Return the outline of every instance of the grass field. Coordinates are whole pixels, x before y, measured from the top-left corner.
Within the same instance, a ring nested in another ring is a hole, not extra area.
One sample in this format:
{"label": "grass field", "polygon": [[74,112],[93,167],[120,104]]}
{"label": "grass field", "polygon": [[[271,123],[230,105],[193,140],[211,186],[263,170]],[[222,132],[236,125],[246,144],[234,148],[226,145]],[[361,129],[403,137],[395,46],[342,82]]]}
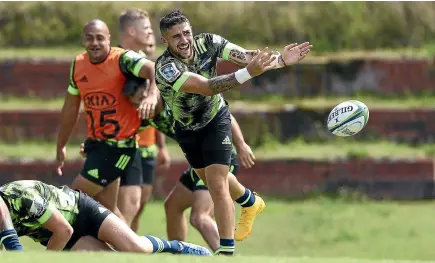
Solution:
{"label": "grass field", "polygon": [[[411,147],[405,144],[397,144],[386,141],[370,142],[360,142],[349,139],[337,139],[332,142],[326,143],[306,143],[301,140],[297,140],[287,143],[270,142],[259,148],[253,149],[255,155],[257,159],[273,159],[300,158],[317,159],[321,160],[348,157],[364,157],[387,158],[429,158],[435,156],[435,144],[427,144],[423,146],[415,147]],[[2,158],[27,159],[50,160],[55,157],[55,143],[28,141],[25,141],[13,144],[0,143],[0,152],[2,152]],[[185,160],[184,155],[178,145],[169,140],[168,145],[169,151],[173,160]],[[81,158],[79,155],[79,144],[70,144],[67,148],[67,155],[70,160]]]}
{"label": "grass field", "polygon": [[[342,198],[330,199],[322,197],[303,201],[282,201],[266,198],[268,205],[264,213],[257,219],[253,235],[244,242],[237,243],[237,254],[244,257],[232,259],[216,259],[228,262],[258,262],[268,260],[275,262],[372,262],[337,258],[383,259],[408,260],[430,260],[435,258],[435,251],[433,247],[435,240],[435,230],[433,202],[396,203],[388,202],[354,201]],[[20,258],[34,261],[45,258],[50,262],[60,262],[57,260],[86,260],[86,262],[144,262],[141,256],[129,255],[121,256],[117,255],[91,254],[80,255],[76,254],[61,255],[57,254],[45,255],[41,253],[30,253],[29,255],[23,254]],[[166,238],[163,204],[159,201],[155,201],[147,207],[141,223],[139,234],[150,234]],[[167,260],[167,262],[192,262],[200,259],[166,257],[152,257],[150,261]],[[43,248],[29,239],[22,238],[26,250],[39,251]],[[189,241],[204,245],[202,239],[197,232],[190,228],[188,237]],[[0,257],[2,263],[18,259],[9,259],[3,253]]]}
{"label": "grass field", "polygon": [[[243,110],[275,110],[293,106],[308,108],[331,108],[344,101],[354,99],[362,101],[371,109],[379,108],[388,109],[407,109],[420,108],[431,109],[435,108],[435,95],[407,96],[387,98],[363,95],[357,95],[349,97],[324,97],[302,98],[285,98],[278,96],[269,96],[261,98],[243,98],[243,100],[228,100],[232,111]],[[35,97],[25,97],[21,98],[15,97],[6,97],[0,95],[0,110],[29,110],[38,109],[61,110],[65,98],[50,99],[50,100]]]}

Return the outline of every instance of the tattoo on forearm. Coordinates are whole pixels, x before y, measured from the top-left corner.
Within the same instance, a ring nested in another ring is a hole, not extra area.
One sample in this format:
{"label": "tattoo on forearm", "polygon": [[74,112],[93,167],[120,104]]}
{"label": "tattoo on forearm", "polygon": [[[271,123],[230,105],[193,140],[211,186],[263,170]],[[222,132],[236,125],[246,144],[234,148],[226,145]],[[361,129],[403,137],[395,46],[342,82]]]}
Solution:
{"label": "tattoo on forearm", "polygon": [[243,52],[239,50],[234,50],[234,49],[230,51],[229,56],[230,60],[236,62],[245,62],[247,60],[247,56],[246,56],[245,52]]}
{"label": "tattoo on forearm", "polygon": [[244,50],[232,49],[230,52],[228,57],[230,61],[234,63],[242,66],[246,66],[252,59],[255,55],[256,51],[250,51]]}
{"label": "tattoo on forearm", "polygon": [[209,79],[209,85],[215,94],[221,93],[229,90],[239,85],[240,85],[236,79],[234,72],[230,74],[225,75],[214,77],[216,78]]}
{"label": "tattoo on forearm", "polygon": [[12,221],[7,207],[3,199],[0,196],[0,232],[5,230],[14,229]]}

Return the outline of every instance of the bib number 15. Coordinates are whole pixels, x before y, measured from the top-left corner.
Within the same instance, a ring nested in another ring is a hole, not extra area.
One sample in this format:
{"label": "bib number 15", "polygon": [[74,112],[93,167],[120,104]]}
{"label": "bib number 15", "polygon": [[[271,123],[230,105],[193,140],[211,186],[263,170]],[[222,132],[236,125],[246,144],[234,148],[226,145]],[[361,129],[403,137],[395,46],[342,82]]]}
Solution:
{"label": "bib number 15", "polygon": [[[111,117],[107,115],[112,115],[116,114],[116,111],[117,110],[114,109],[110,110],[100,111],[99,118],[99,126],[103,128],[107,125],[113,125],[114,128],[112,133],[107,134],[103,129],[100,133],[104,138],[111,139],[116,137],[120,130],[120,126],[118,122],[115,120],[109,118]],[[86,113],[89,117],[91,122],[91,126],[92,132],[93,137],[96,137],[95,124],[94,115],[93,117],[92,111],[86,111]]]}

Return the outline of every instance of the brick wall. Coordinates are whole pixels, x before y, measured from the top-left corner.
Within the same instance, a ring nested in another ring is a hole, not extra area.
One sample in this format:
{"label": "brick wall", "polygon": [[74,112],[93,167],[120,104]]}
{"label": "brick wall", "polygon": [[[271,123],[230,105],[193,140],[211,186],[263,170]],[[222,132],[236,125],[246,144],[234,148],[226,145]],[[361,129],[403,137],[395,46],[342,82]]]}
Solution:
{"label": "brick wall", "polygon": [[[287,196],[299,196],[317,192],[334,192],[340,187],[345,186],[361,190],[374,198],[385,197],[397,199],[420,199],[433,197],[434,162],[430,160],[407,161],[403,160],[349,160],[327,161],[292,160],[274,160],[270,161],[258,160],[254,168],[248,169],[241,168],[238,177],[243,184],[263,194]],[[81,168],[82,160],[65,164],[64,176],[60,177],[54,174],[55,166],[50,162],[14,163],[0,163],[0,184],[15,180],[34,179],[57,185],[62,184],[70,184],[74,176],[78,174]],[[165,178],[163,185],[164,192],[168,192],[177,181],[179,176],[188,166],[186,162],[174,162]]]}
{"label": "brick wall", "polygon": [[[300,64],[287,68],[268,72],[242,85],[241,92],[251,95],[262,94],[279,94],[291,96],[299,95],[303,96],[333,94],[348,95],[361,90],[383,94],[389,94],[409,92],[434,91],[435,87],[435,68],[431,60],[408,60],[404,59],[390,60],[371,59],[357,60],[342,62],[331,61],[319,64],[307,63]],[[34,95],[46,98],[64,96],[68,81],[68,76],[70,61],[56,61],[41,60],[37,61],[12,61],[0,62],[0,73],[1,93],[9,95],[20,96]],[[219,74],[235,71],[238,67],[228,62],[220,62],[218,69]]]}
{"label": "brick wall", "polygon": [[[325,121],[329,113],[329,109],[317,110],[296,109],[287,111],[273,112],[261,112],[249,113],[233,112],[244,132],[247,141],[253,145],[259,144],[264,137],[264,133],[268,131],[278,138],[284,141],[296,137],[303,136],[315,139],[333,136],[326,130]],[[435,133],[435,122],[427,121],[435,118],[435,110],[419,110],[415,109],[409,110],[391,110],[371,109],[369,123],[362,133],[354,137],[359,139],[377,137],[412,142],[422,142],[433,141]],[[30,110],[28,111],[0,111],[0,140],[11,142],[22,140],[39,140],[52,141],[56,139],[61,114],[57,111],[45,110]],[[86,122],[82,114],[70,140],[78,143],[86,137]]]}

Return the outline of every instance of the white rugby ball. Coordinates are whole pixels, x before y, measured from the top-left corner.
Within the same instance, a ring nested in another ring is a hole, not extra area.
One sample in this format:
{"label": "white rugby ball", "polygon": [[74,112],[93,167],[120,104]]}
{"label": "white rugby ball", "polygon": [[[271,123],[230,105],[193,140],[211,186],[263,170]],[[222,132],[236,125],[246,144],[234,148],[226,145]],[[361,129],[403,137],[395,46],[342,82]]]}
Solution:
{"label": "white rugby ball", "polygon": [[337,136],[344,137],[352,136],[356,134],[362,130],[366,125],[368,121],[369,117],[369,111],[367,106],[363,103],[359,101],[355,100],[349,100],[341,103],[332,109],[328,117],[327,124],[328,130],[333,134]]}

